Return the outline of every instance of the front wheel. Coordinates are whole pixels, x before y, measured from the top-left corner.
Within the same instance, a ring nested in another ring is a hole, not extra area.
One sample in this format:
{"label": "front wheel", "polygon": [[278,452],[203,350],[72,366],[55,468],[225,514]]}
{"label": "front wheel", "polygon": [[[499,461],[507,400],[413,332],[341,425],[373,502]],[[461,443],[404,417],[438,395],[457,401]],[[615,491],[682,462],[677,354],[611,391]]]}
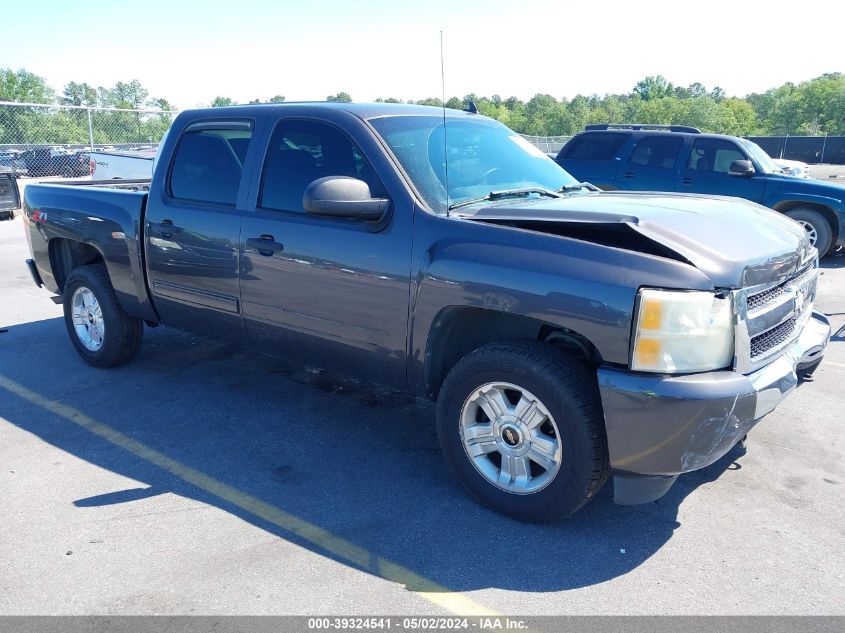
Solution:
{"label": "front wheel", "polygon": [[112,367],[129,361],[136,355],[141,346],[143,335],[143,322],[125,314],[119,304],[105,267],[101,265],[88,265],[75,269],[66,281],[63,292],[65,324],[75,349],[86,362],[97,367]]}
{"label": "front wheel", "polygon": [[487,345],[467,355],[450,371],[440,391],[437,409],[438,436],[445,459],[457,477],[478,500],[495,510],[522,520],[537,522],[550,521],[573,514],[596,494],[608,476],[608,457],[600,403],[595,379],[582,364],[565,356],[549,345],[527,341]]}
{"label": "front wheel", "polygon": [[819,257],[825,256],[831,248],[833,240],[833,230],[826,218],[816,210],[810,209],[794,209],[786,212],[787,216],[801,224],[805,231],[810,242],[819,252]]}

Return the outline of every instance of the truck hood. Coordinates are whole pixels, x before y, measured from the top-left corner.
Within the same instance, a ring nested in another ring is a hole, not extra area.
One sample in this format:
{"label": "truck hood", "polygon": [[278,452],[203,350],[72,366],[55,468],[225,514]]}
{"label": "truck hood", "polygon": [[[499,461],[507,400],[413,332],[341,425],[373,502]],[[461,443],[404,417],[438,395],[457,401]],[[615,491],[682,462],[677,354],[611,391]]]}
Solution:
{"label": "truck hood", "polygon": [[603,192],[570,194],[562,198],[510,200],[460,212],[461,218],[575,238],[685,261],[705,273],[716,288],[736,288],[778,281],[800,269],[813,250],[801,226],[779,213],[749,201],[727,197],[647,192]]}

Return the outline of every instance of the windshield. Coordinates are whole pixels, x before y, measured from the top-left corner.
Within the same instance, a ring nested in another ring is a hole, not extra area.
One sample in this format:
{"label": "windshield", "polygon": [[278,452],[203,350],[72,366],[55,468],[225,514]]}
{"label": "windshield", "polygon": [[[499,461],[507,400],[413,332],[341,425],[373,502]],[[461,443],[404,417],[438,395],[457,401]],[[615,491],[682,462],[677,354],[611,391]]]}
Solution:
{"label": "windshield", "polygon": [[742,144],[751,157],[757,161],[766,173],[780,173],[783,171],[761,147],[755,143],[746,139],[739,139]]}
{"label": "windshield", "polygon": [[[425,201],[437,213],[447,213],[447,208],[461,202],[484,197],[492,192],[514,189],[543,189],[554,191],[566,186],[577,184],[576,180],[540,150],[516,133],[496,121],[480,117],[446,120],[445,144],[449,151],[444,151],[444,122],[441,116],[392,116],[370,119],[371,123],[393,152]],[[448,200],[446,190],[447,170],[446,156],[448,156]]]}

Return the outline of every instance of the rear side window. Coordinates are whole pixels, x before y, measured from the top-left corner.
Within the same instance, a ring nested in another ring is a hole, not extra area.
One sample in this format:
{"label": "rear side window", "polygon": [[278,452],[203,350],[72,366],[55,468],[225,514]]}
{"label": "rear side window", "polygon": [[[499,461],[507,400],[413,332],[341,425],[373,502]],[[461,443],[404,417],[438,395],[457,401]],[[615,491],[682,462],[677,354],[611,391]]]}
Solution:
{"label": "rear side window", "polygon": [[612,160],[616,155],[620,147],[625,143],[629,135],[622,133],[587,133],[576,137],[569,142],[563,150],[560,157],[565,159],[580,160]]}
{"label": "rear side window", "polygon": [[743,160],[747,158],[733,142],[717,139],[697,139],[694,144],[688,162],[687,168],[691,170],[729,173],[730,165],[737,160]]}
{"label": "rear side window", "polygon": [[190,126],[183,134],[175,152],[170,172],[170,193],[175,198],[235,207],[247,149],[252,135],[251,125],[247,122],[204,122]]}
{"label": "rear side window", "polygon": [[305,120],[283,120],[277,126],[273,134],[263,170],[259,206],[264,209],[303,212],[303,194],[308,185],[316,179],[329,176],[347,176],[366,181],[373,197],[386,197],[386,191],[367,160],[363,156],[358,147],[340,130],[327,123]]}
{"label": "rear side window", "polygon": [[671,169],[675,167],[677,156],[681,149],[683,142],[681,137],[665,135],[663,136],[651,136],[642,138],[637,144],[628,161],[632,164],[656,168]]}

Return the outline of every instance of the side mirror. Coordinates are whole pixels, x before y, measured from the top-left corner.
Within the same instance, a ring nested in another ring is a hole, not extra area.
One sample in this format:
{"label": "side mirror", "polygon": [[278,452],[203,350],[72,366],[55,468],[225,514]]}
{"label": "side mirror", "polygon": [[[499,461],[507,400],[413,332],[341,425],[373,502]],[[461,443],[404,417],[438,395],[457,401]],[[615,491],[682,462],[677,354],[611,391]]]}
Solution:
{"label": "side mirror", "polygon": [[756,172],[750,160],[736,160],[731,163],[729,170],[730,174],[743,177],[752,177]]}
{"label": "side mirror", "polygon": [[391,200],[384,198],[372,198],[368,184],[361,180],[355,178],[343,176],[330,176],[315,180],[306,187],[303,196],[303,207],[307,213],[322,216],[363,220],[374,222],[382,219],[389,207]]}

